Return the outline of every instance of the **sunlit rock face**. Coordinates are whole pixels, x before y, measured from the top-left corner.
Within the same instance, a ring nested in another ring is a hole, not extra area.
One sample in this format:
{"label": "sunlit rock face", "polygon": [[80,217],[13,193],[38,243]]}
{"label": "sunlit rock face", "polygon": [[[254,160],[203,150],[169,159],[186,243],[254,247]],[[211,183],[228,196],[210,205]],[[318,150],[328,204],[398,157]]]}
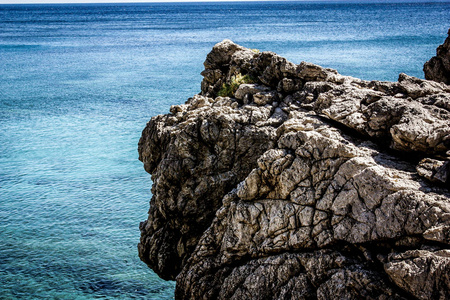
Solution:
{"label": "sunlit rock face", "polygon": [[450,87],[443,83],[424,80],[400,74],[397,82],[364,81],[309,63],[294,64],[271,52],[260,52],[245,48],[226,40],[214,46],[206,58],[200,94],[189,99],[185,104],[171,107],[169,114],[153,117],[144,130],[139,145],[139,154],[146,171],[152,174],[153,186],[148,220],[141,223],[140,258],[164,279],[177,279],[176,299],[448,299],[450,295],[450,104]]}

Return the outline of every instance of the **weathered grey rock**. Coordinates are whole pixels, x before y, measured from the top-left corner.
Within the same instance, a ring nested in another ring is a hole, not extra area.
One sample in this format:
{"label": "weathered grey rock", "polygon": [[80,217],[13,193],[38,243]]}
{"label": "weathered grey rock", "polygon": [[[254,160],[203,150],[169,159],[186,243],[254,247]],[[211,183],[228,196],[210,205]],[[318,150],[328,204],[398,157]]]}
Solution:
{"label": "weathered grey rock", "polygon": [[389,262],[385,264],[385,270],[390,277],[396,284],[420,299],[450,299],[450,250],[431,251],[421,250],[410,250],[403,253],[389,255]]}
{"label": "weathered grey rock", "polygon": [[171,114],[152,118],[145,130],[139,143],[140,158],[147,172],[151,173],[153,182],[152,190],[153,196],[149,213],[149,220],[142,223],[140,227],[142,235],[139,251],[140,257],[163,278],[174,279],[183,264],[197,244],[199,237],[211,222],[215,212],[221,205],[221,198],[246,176],[256,165],[256,159],[266,150],[273,147],[276,136],[275,129],[270,126],[255,126],[255,124],[269,120],[271,116],[271,108],[237,107],[236,102],[229,99],[219,97],[214,99],[196,95],[185,104],[171,107]]}
{"label": "weathered grey rock", "polygon": [[[365,81],[339,74],[334,70],[303,62],[298,66],[271,52],[256,53],[226,40],[216,45],[207,57],[201,94],[189,99],[184,105],[172,106],[170,114],[153,117],[144,130],[139,145],[140,158],[146,170],[152,174],[153,186],[148,220],[141,223],[140,257],[163,278],[177,280],[176,299],[362,299],[446,299],[449,295],[450,196],[449,189],[450,125],[450,86],[400,74],[398,82]],[[218,90],[239,74],[259,79],[257,83],[240,85],[232,98],[217,97]]]}
{"label": "weathered grey rock", "polygon": [[434,159],[425,158],[417,165],[416,169],[419,175],[424,177],[431,181],[439,183],[448,184],[450,185],[450,161],[442,161]]}
{"label": "weathered grey rock", "polygon": [[442,82],[446,84],[450,84],[450,29],[449,29],[447,38],[442,45],[438,47],[436,52],[436,56],[432,57],[428,62],[426,62],[423,69],[425,74],[425,78],[429,80],[433,80],[438,82]]}
{"label": "weathered grey rock", "polygon": [[262,85],[254,84],[241,84],[235,93],[235,98],[241,100],[245,97],[243,96],[249,95],[249,94],[253,96],[256,94],[260,93],[264,93],[270,91],[270,88],[267,87]]}

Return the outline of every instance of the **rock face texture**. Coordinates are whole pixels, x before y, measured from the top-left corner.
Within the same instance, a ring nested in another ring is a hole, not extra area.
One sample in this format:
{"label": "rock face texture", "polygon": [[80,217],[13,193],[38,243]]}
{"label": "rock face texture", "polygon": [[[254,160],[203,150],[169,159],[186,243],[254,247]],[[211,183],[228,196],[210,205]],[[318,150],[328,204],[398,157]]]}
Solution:
{"label": "rock face texture", "polygon": [[427,62],[425,64],[423,69],[425,74],[425,78],[429,80],[433,80],[438,82],[442,82],[450,85],[450,29],[449,29],[447,38],[444,43],[437,48],[436,55]]}
{"label": "rock face texture", "polygon": [[[144,130],[139,145],[139,157],[153,181],[149,218],[141,224],[140,258],[164,279],[176,279],[176,299],[450,299],[450,86],[400,74],[398,82],[365,81],[339,74],[334,70],[303,62],[298,66],[271,52],[256,52],[226,40],[214,46],[206,58],[201,92],[182,105],[172,106],[169,114],[153,117]],[[218,97],[238,78],[252,78],[241,84],[227,97]]]}

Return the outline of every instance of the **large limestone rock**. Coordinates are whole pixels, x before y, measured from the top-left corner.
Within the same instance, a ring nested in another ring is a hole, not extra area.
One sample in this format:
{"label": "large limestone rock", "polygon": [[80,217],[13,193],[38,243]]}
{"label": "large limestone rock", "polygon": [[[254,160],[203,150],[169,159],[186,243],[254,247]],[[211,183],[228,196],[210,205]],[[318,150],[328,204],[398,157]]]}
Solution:
{"label": "large limestone rock", "polygon": [[[448,299],[450,295],[450,87],[442,83],[424,80],[400,74],[398,82],[365,81],[339,74],[334,70],[303,62],[296,65],[271,52],[258,53],[225,40],[215,46],[206,59],[201,92],[182,105],[171,107],[169,114],[153,117],[144,130],[139,145],[140,159],[148,173],[152,173],[153,187],[148,220],[141,223],[140,258],[164,279],[177,279],[176,299]],[[237,78],[252,78],[252,82],[242,82],[235,90],[229,89]],[[231,91],[230,97],[218,97],[224,87]]]}
{"label": "large limestone rock", "polygon": [[438,47],[436,52],[436,56],[432,57],[428,62],[426,62],[423,69],[425,74],[425,78],[429,80],[433,80],[438,82],[442,82],[446,84],[450,84],[450,29],[449,29],[447,38],[443,44]]}

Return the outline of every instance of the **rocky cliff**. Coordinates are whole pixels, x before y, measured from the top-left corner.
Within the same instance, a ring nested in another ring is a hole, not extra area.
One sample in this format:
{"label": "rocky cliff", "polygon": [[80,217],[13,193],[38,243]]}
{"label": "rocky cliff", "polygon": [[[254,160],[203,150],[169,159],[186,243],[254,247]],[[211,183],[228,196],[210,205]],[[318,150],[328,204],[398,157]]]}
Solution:
{"label": "rocky cliff", "polygon": [[305,62],[296,65],[273,53],[250,50],[226,40],[214,46],[206,58],[201,92],[182,105],[172,106],[169,114],[153,117],[144,130],[139,145],[139,157],[154,180],[148,220],[141,223],[140,258],[164,279],[176,279],[176,299],[449,299],[450,292],[450,86],[401,74],[397,82],[366,81],[341,75],[336,71]]}
{"label": "rocky cliff", "polygon": [[447,38],[443,44],[438,47],[436,52],[436,56],[432,57],[428,62],[426,62],[423,69],[425,74],[425,78],[429,80],[433,80],[438,82],[442,82],[450,85],[450,29],[449,29]]}

